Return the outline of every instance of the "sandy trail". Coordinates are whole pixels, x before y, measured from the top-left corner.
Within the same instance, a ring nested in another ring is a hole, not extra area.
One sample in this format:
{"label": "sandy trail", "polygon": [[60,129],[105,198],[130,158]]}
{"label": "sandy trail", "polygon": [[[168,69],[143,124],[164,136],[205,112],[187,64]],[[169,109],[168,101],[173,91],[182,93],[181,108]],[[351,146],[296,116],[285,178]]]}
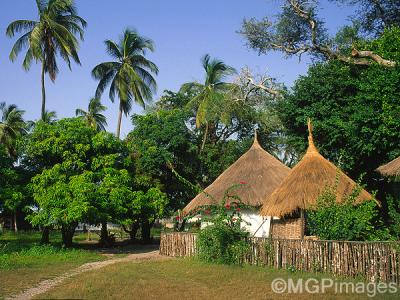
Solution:
{"label": "sandy trail", "polygon": [[36,296],[44,293],[48,291],[61,283],[65,280],[72,277],[83,273],[88,271],[100,269],[109,265],[122,262],[126,262],[150,260],[161,260],[170,259],[169,257],[161,256],[158,250],[153,251],[131,254],[125,257],[121,258],[112,258],[104,261],[88,263],[82,265],[77,268],[67,272],[54,278],[45,280],[41,282],[35,286],[24,291],[16,295],[6,298],[7,299],[19,299],[23,300],[27,299],[31,299]]}

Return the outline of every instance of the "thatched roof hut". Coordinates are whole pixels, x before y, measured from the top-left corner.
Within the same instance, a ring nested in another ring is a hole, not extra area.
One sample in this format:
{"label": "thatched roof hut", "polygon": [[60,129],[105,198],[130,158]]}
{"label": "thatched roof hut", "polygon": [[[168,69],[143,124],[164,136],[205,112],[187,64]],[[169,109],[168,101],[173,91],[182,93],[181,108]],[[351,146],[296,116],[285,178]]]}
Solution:
{"label": "thatched roof hut", "polygon": [[398,157],[390,162],[378,168],[377,171],[379,171],[382,175],[387,176],[395,176],[393,177],[399,176],[400,178],[400,157]]}
{"label": "thatched roof hut", "polygon": [[[329,187],[336,187],[336,193],[337,201],[340,202],[347,196],[357,187],[356,183],[333,164],[323,157],[318,151],[313,142],[311,121],[308,122],[309,135],[309,146],[307,152],[299,163],[292,169],[290,173],[270,196],[266,198],[261,210],[261,215],[266,215],[278,217],[282,217],[290,215],[295,212],[307,209],[315,205],[318,198],[325,189]],[[356,201],[357,203],[372,199],[372,195],[362,189]]]}
{"label": "thatched roof hut", "polygon": [[250,149],[245,153],[234,163],[229,167],[211,184],[201,193],[196,196],[183,210],[183,214],[187,214],[194,211],[200,206],[213,205],[217,205],[221,201],[225,194],[226,190],[236,184],[244,183],[231,193],[239,196],[242,202],[247,205],[255,207],[260,207],[264,199],[270,195],[274,190],[290,172],[290,168],[286,166],[273,156],[264,150],[260,145],[255,134],[254,142]]}

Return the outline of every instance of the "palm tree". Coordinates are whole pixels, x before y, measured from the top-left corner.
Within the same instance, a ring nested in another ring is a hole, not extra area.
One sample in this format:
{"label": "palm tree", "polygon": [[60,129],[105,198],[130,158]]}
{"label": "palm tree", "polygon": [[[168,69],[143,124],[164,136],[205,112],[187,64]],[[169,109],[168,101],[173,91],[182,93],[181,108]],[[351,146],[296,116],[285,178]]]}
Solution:
{"label": "palm tree", "polygon": [[[57,113],[54,111],[50,111],[46,110],[44,116],[39,120],[47,124],[52,124],[56,122],[57,120]],[[32,130],[36,125],[38,121],[33,121],[31,120],[26,122],[26,127],[28,131]]]}
{"label": "palm tree", "polygon": [[27,72],[30,68],[32,60],[40,61],[42,65],[41,72],[42,103],[41,106],[41,118],[44,119],[45,115],[46,100],[45,85],[45,76],[46,72],[54,83],[59,70],[56,59],[58,54],[65,61],[71,70],[71,57],[77,64],[81,64],[77,52],[79,47],[79,43],[75,35],[79,35],[81,40],[83,40],[84,29],[86,25],[86,21],[77,15],[74,5],[74,0],[36,0],[38,12],[38,20],[20,20],[14,21],[7,26],[6,33],[9,37],[13,37],[17,33],[23,33],[23,35],[17,39],[9,55],[11,61],[14,61],[23,48],[27,48],[23,63],[23,67]]}
{"label": "palm tree", "polygon": [[211,59],[210,55],[208,54],[202,57],[201,62],[205,72],[205,82],[202,84],[195,82],[186,83],[182,85],[181,92],[186,92],[190,91],[195,92],[196,96],[188,103],[188,107],[196,109],[196,127],[199,128],[204,125],[205,129],[201,150],[203,150],[208,135],[215,136],[215,122],[218,117],[225,98],[225,94],[228,90],[228,88],[232,85],[223,81],[228,76],[236,73],[236,70],[232,67],[217,59]]}
{"label": "palm tree", "polygon": [[43,118],[42,121],[48,124],[52,124],[57,121],[57,113],[54,111],[50,111],[46,110]]}
{"label": "palm tree", "polygon": [[18,136],[26,133],[26,125],[23,118],[24,111],[18,109],[16,105],[9,105],[7,106],[5,102],[0,102],[0,110],[2,114],[0,122],[0,143],[3,144],[9,155],[16,158],[16,150],[15,148],[16,140]]}
{"label": "palm tree", "polygon": [[84,119],[88,125],[89,126],[99,131],[106,131],[105,126],[107,126],[107,124],[106,117],[101,113],[103,112],[107,109],[106,106],[102,105],[100,99],[96,98],[92,98],[89,102],[87,112],[82,109],[76,109],[76,116],[78,116]]}
{"label": "palm tree", "polygon": [[99,81],[96,92],[96,98],[100,98],[107,86],[110,85],[109,94],[110,99],[113,103],[116,94],[119,99],[119,112],[116,136],[119,138],[120,134],[122,114],[128,115],[131,109],[133,101],[144,107],[146,102],[152,100],[152,95],[156,90],[156,82],[152,74],[158,74],[158,69],[156,65],[145,57],[147,50],[154,51],[154,45],[151,40],[141,36],[134,30],[126,29],[123,34],[118,43],[107,39],[105,42],[107,52],[115,61],[105,62],[98,65],[92,70],[92,76]]}

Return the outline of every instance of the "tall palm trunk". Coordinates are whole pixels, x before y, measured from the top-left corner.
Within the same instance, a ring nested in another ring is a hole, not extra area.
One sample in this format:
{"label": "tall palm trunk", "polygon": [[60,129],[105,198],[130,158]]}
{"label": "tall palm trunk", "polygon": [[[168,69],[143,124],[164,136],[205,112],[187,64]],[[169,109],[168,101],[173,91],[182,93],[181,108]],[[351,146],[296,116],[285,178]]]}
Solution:
{"label": "tall palm trunk", "polygon": [[41,79],[42,98],[41,109],[41,118],[44,122],[45,112],[46,99],[45,88],[45,64],[43,60],[42,62]]}
{"label": "tall palm trunk", "polygon": [[117,127],[117,133],[116,131],[117,138],[120,138],[121,123],[122,119],[123,108],[122,107],[122,102],[120,102],[119,113]]}
{"label": "tall palm trunk", "polygon": [[202,144],[200,150],[200,154],[203,151],[205,146],[208,134],[209,127],[209,123],[207,121],[204,133],[203,138]]}

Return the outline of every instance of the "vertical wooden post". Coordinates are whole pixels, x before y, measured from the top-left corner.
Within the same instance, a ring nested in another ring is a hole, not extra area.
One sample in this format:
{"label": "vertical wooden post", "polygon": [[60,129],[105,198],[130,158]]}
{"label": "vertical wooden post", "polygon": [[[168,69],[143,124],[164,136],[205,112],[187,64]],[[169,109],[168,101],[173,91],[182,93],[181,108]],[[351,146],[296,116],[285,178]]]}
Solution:
{"label": "vertical wooden post", "polygon": [[303,240],[304,238],[305,224],[304,209],[300,209],[301,226],[300,240],[301,239]]}

